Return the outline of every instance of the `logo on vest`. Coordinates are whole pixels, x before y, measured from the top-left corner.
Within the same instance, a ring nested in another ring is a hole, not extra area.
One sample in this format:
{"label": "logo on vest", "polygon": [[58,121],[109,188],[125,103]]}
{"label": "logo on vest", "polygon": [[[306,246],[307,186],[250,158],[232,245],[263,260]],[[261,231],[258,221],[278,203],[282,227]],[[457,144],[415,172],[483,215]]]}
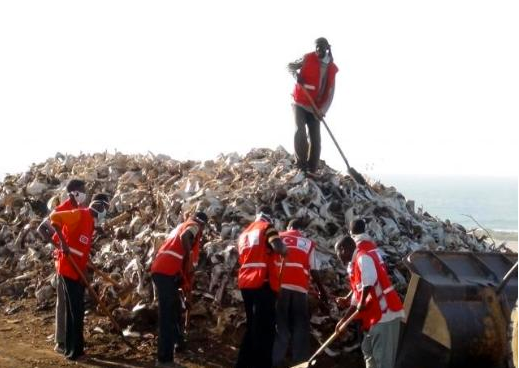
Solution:
{"label": "logo on vest", "polygon": [[89,240],[89,238],[88,237],[84,235],[80,235],[79,240],[80,243],[87,245]]}

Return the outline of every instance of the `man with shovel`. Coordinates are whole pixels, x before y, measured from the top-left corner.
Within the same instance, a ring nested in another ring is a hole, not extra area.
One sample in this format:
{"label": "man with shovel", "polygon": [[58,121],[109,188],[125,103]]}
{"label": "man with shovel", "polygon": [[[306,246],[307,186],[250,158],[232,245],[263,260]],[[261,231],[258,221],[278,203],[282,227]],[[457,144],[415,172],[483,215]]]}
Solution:
{"label": "man with shovel", "polygon": [[[330,106],[333,99],[335,86],[335,75],[339,71],[333,60],[330,43],[323,36],[314,41],[316,46],[315,52],[308,53],[298,60],[288,64],[288,69],[297,80],[293,93],[294,102],[293,106],[296,126],[294,141],[296,164],[302,171],[313,173],[317,172],[320,156],[321,147],[320,126],[320,119],[324,117]],[[312,99],[319,111],[315,111],[308,96]],[[308,127],[308,137],[306,132]]]}
{"label": "man with shovel", "polygon": [[[76,360],[84,355],[83,321],[84,317],[84,295],[85,285],[81,282],[81,277],[87,269],[95,223],[103,221],[109,206],[109,197],[105,194],[95,194],[88,208],[80,208],[73,210],[52,213],[49,219],[59,239],[60,250],[57,263],[57,272],[65,286],[66,298],[66,307],[65,311],[66,319],[65,348],[65,357],[70,360]],[[69,257],[73,260],[74,265],[69,262]],[[81,276],[77,271],[82,272]]]}
{"label": "man with shovel", "polygon": [[[65,338],[66,312],[65,314],[66,302],[65,287],[61,277],[56,273],[56,298],[55,321],[55,345],[54,350],[59,353],[65,354]],[[77,179],[71,179],[66,186],[68,198],[54,209],[54,212],[59,212],[72,210],[84,205],[87,196],[84,181]],[[55,245],[59,245],[59,238],[52,227],[48,218],[45,218],[39,226],[38,231],[42,237],[47,243],[51,242]],[[56,271],[58,267],[58,261],[59,250],[55,248],[54,253]]]}
{"label": "man with shovel", "polygon": [[[351,305],[349,311],[355,308],[358,313],[357,318],[361,320],[362,328],[364,334],[361,346],[367,368],[393,368],[395,360],[399,336],[400,322],[404,315],[403,305],[398,294],[394,289],[387,272],[386,267],[374,241],[366,233],[366,224],[361,218],[350,223],[350,228],[353,238],[347,236],[340,239],[334,247],[338,257],[348,268],[350,287],[352,291],[351,301],[346,298],[337,298],[337,303],[341,306]],[[345,317],[337,324],[336,330],[348,316],[348,312]]]}
{"label": "man with shovel", "polygon": [[181,307],[179,288],[183,287],[186,293],[191,286],[192,274],[192,264],[197,262],[202,234],[209,217],[203,212],[198,212],[193,216],[177,226],[170,234],[164,243],[159,249],[151,267],[152,279],[157,290],[159,314],[159,328],[157,362],[157,367],[174,367],[174,352],[173,347],[175,343],[180,344],[183,338],[181,327],[179,326]]}
{"label": "man with shovel", "polygon": [[278,293],[278,298],[276,306],[276,336],[273,351],[273,367],[281,366],[285,358],[290,340],[292,340],[292,362],[300,363],[308,359],[310,355],[310,316],[308,306],[308,292],[310,275],[318,290],[318,297],[320,302],[326,305],[328,299],[327,293],[320,280],[315,258],[315,243],[303,235],[302,231],[304,227],[302,219],[292,219],[287,226],[287,231],[280,233],[280,237],[287,248],[287,254],[283,260],[278,257],[275,263],[277,267],[271,276],[279,276],[270,284]]}
{"label": "man with shovel", "polygon": [[272,261],[272,252],[285,256],[286,252],[286,247],[281,240],[277,231],[274,226],[271,209],[267,206],[263,206],[258,209],[255,220],[240,235],[238,241],[238,251],[240,268],[238,272],[238,286],[243,298],[246,315],[246,330],[241,343],[237,361],[235,365],[236,368],[270,368],[272,364],[272,350],[275,334],[275,294],[269,283],[269,265]]}

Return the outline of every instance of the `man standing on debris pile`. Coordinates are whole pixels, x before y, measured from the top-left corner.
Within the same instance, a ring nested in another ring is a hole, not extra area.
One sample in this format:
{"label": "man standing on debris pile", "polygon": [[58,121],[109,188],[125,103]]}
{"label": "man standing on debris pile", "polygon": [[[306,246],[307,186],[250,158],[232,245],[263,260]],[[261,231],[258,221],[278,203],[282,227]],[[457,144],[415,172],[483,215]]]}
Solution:
{"label": "man standing on debris pile", "polygon": [[[56,271],[56,297],[55,320],[55,345],[54,350],[59,353],[65,354],[65,337],[66,311],[65,313],[66,304],[65,287],[61,278]],[[54,212],[59,212],[72,210],[81,206],[85,203],[87,195],[86,196],[85,182],[78,179],[71,179],[68,183],[66,187],[68,198],[54,209]],[[53,242],[55,245],[59,245],[59,238],[52,227],[48,218],[45,218],[39,226],[38,231],[46,243]],[[55,248],[54,255],[56,270],[58,269],[59,248]]]}
{"label": "man standing on debris pile", "polygon": [[276,336],[273,351],[273,363],[274,367],[282,366],[290,341],[292,337],[292,364],[298,364],[304,362],[310,357],[310,320],[307,295],[309,287],[309,275],[317,286],[319,301],[327,305],[327,293],[320,280],[316,265],[315,252],[316,244],[302,234],[303,224],[302,219],[292,219],[287,226],[287,231],[280,233],[280,237],[287,248],[287,253],[283,261],[278,255],[275,261],[275,267],[271,280],[275,280],[272,286],[275,291],[279,291],[276,307]]}
{"label": "man standing on debris pile", "polygon": [[[357,318],[361,320],[364,335],[361,347],[367,368],[390,368],[394,366],[398,344],[400,324],[401,320],[404,316],[403,306],[399,296],[394,289],[387,272],[386,267],[374,241],[365,232],[365,222],[360,219],[352,222],[350,226],[353,237],[345,236],[335,244],[335,251],[342,262],[348,266],[350,286],[353,293],[350,301],[346,298],[337,298],[337,303],[341,306],[351,305],[349,313],[354,306],[359,313]],[[336,326],[336,331],[350,314],[346,314]]]}
{"label": "man standing on debris pile", "polygon": [[88,208],[81,208],[69,211],[53,212],[50,216],[50,221],[59,239],[60,249],[57,264],[57,271],[65,287],[66,301],[65,313],[66,317],[65,355],[67,359],[76,360],[84,355],[83,325],[84,321],[84,292],[85,286],[75,268],[69,261],[70,256],[81,272],[85,273],[89,259],[95,222],[99,223],[103,221],[109,206],[109,197],[105,194],[95,194]]}
{"label": "man standing on debris pile", "polygon": [[197,212],[194,216],[177,226],[170,234],[163,245],[159,249],[151,267],[152,276],[158,295],[159,331],[158,340],[157,367],[174,367],[174,344],[180,347],[183,343],[182,329],[179,325],[181,310],[179,288],[183,288],[185,293],[189,293],[192,286],[193,272],[193,263],[197,264],[200,246],[200,242],[204,228],[208,221],[207,215],[203,212]]}
{"label": "man standing on debris pile", "polygon": [[285,256],[286,248],[273,224],[272,211],[268,206],[263,206],[258,209],[255,221],[248,226],[240,235],[238,241],[238,248],[240,268],[238,274],[238,285],[244,301],[246,316],[246,330],[241,343],[238,357],[235,368],[268,368],[272,366],[272,351],[275,334],[275,294],[269,283],[269,265],[273,258],[273,252]]}
{"label": "man standing on debris pile", "polygon": [[[324,117],[330,106],[333,99],[335,87],[335,75],[339,71],[333,60],[331,47],[326,38],[322,37],[315,40],[316,50],[303,56],[303,58],[288,64],[288,69],[297,80],[293,93],[294,102],[293,106],[296,126],[294,141],[296,164],[301,170],[313,173],[317,172],[321,150],[320,119]],[[303,89],[307,91],[315,103],[319,111],[314,110]],[[306,131],[308,127],[308,138]]]}

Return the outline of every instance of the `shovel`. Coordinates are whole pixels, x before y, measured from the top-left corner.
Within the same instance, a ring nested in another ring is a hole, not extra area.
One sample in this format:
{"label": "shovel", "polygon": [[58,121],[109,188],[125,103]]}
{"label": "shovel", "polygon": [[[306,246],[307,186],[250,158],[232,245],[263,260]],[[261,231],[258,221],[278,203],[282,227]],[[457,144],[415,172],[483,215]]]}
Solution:
{"label": "shovel", "polygon": [[368,185],[367,184],[363,176],[359,173],[352,167],[350,167],[348,161],[338,143],[335,138],[324,119],[320,113],[314,101],[304,86],[300,85],[305,95],[310,102],[313,110],[314,110],[314,115],[322,122],[325,127],[343,159],[347,167],[347,170],[350,176],[358,183],[364,186]]}
{"label": "shovel", "polygon": [[350,317],[339,326],[338,332],[334,332],[319,348],[310,358],[308,361],[299,364],[290,368],[305,368],[312,367],[316,362],[316,357],[332,342],[340,335],[349,324],[357,315],[359,311],[355,311]]}
{"label": "shovel", "polygon": [[92,287],[88,282],[83,272],[79,268],[74,260],[70,254],[65,254],[68,262],[69,262],[79,276],[82,281],[87,287],[89,292],[93,299],[95,299],[99,306],[103,312],[110,320],[121,337],[126,345],[130,347],[132,350],[136,350],[136,347],[127,340],[124,336],[122,330],[115,319],[98,296],[95,291]]}

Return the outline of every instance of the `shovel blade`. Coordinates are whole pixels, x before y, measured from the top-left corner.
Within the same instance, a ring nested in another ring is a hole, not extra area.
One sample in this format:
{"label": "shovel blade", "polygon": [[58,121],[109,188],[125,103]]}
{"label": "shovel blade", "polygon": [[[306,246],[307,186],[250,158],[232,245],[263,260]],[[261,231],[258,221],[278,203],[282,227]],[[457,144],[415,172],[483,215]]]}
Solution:
{"label": "shovel blade", "polygon": [[312,360],[307,361],[291,367],[289,368],[309,368],[315,365],[316,361],[316,359],[312,359]]}
{"label": "shovel blade", "polygon": [[301,363],[291,367],[289,368],[309,368],[310,366],[310,362],[304,362],[302,363]]}

